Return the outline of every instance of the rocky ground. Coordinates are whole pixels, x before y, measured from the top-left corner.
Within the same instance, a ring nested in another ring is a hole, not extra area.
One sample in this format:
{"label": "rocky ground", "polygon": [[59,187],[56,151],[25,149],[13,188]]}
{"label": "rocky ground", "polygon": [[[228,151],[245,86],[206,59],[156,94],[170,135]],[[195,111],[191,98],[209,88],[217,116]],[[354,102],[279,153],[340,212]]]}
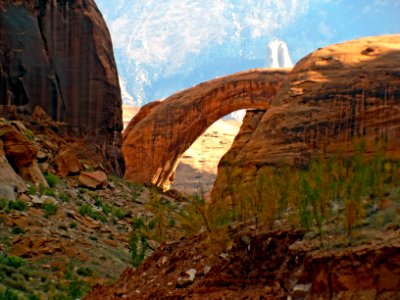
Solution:
{"label": "rocky ground", "polygon": [[306,235],[300,230],[281,230],[271,231],[249,227],[235,226],[209,234],[204,233],[192,238],[173,243],[164,244],[138,269],[127,268],[115,285],[97,288],[84,299],[271,299],[399,299],[400,267],[400,232],[393,230],[386,231],[384,235],[376,235],[374,240],[367,243],[358,242],[352,245],[334,244],[328,247],[321,246],[317,240]]}
{"label": "rocky ground", "polygon": [[86,295],[86,299],[263,299],[399,299],[400,271],[400,259],[399,202],[383,201],[380,210],[371,209],[351,240],[327,227],[323,239],[314,231],[293,230],[278,219],[274,231],[250,224],[234,223],[226,227],[209,227],[203,218],[205,204],[200,200],[186,199],[175,191],[164,193],[155,188],[131,183],[105,173],[96,151],[78,139],[69,138],[62,124],[51,121],[39,108],[32,117],[22,117],[14,121],[0,119],[0,161],[2,169],[0,180],[0,299],[78,299]]}
{"label": "rocky ground", "polygon": [[134,222],[141,222],[146,228],[146,247],[144,256],[150,255],[162,240],[179,238],[179,234],[172,220],[162,238],[157,231],[155,201],[179,210],[179,204],[174,197],[169,196],[156,189],[127,182],[120,178],[105,174],[96,151],[80,140],[64,136],[63,124],[50,121],[44,112],[38,109],[32,118],[20,116],[13,121],[0,119],[0,276],[0,299],[75,299],[80,297],[95,284],[104,284],[113,282],[132,261],[130,237],[134,228]]}

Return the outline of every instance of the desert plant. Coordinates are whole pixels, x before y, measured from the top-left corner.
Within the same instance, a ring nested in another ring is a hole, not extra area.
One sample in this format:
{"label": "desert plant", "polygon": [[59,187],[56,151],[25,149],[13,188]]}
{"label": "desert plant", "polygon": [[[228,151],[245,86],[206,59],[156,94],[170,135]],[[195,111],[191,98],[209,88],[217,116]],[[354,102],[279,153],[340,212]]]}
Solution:
{"label": "desert plant", "polygon": [[13,210],[24,211],[27,209],[27,205],[24,201],[20,200],[17,200],[13,201],[9,201],[8,204],[9,209]]}
{"label": "desert plant", "polygon": [[61,192],[59,196],[59,199],[63,202],[69,202],[70,198],[67,192],[63,191],[65,192]]}
{"label": "desert plant", "polygon": [[0,255],[0,264],[15,268],[19,268],[25,265],[26,263],[26,262],[23,258],[19,257],[13,256]]}
{"label": "desert plant", "polygon": [[46,180],[50,188],[52,188],[56,187],[59,182],[59,180],[57,176],[53,174],[49,173],[45,173],[47,174],[44,174]]}
{"label": "desert plant", "polygon": [[25,137],[32,141],[33,141],[35,136],[33,132],[30,130],[28,129],[23,132],[23,133]]}
{"label": "desert plant", "polygon": [[133,222],[133,229],[129,239],[129,246],[131,255],[132,263],[133,266],[137,267],[141,264],[144,259],[149,248],[147,241],[147,238],[142,231],[142,228],[144,223],[142,219],[138,218],[136,218]]}
{"label": "desert plant", "polygon": [[73,221],[69,224],[69,226],[72,230],[73,229],[77,227],[77,222]]}
{"label": "desert plant", "polygon": [[83,204],[83,205],[79,207],[78,212],[83,216],[88,216],[93,219],[101,221],[103,223],[107,222],[107,218],[100,212],[96,211],[93,210],[91,206],[87,204]]}
{"label": "desert plant", "polygon": [[48,201],[47,201],[43,203],[41,207],[44,211],[44,216],[47,218],[51,216],[56,214],[58,209],[58,205],[55,203]]}
{"label": "desert plant", "polygon": [[30,185],[27,190],[27,194],[30,195],[35,195],[36,193],[36,187],[34,185]]}

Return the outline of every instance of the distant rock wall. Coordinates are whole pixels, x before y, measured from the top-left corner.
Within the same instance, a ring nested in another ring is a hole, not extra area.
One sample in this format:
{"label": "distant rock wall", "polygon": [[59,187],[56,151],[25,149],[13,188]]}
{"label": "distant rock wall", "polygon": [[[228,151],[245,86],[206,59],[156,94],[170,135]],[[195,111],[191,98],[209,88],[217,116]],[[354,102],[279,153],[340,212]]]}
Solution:
{"label": "distant rock wall", "polygon": [[[299,166],[306,165],[312,155],[322,155],[339,151],[345,154],[354,151],[354,141],[363,140],[366,144],[365,152],[369,153],[378,140],[386,143],[386,151],[392,158],[400,158],[400,34],[364,38],[319,49],[299,61],[290,73],[276,96],[271,102],[270,109],[259,119],[251,121],[259,124],[250,130],[246,126],[246,121],[231,149],[220,162],[218,174],[213,193],[213,199],[224,198],[241,189],[243,184],[256,178],[262,169],[269,166],[275,166],[283,162]],[[242,136],[247,133],[243,143]]]}
{"label": "distant rock wall", "polygon": [[102,16],[93,0],[28,0],[24,1],[12,0],[0,0],[0,105],[16,105],[20,111],[31,113],[36,106],[41,106],[54,120],[68,123],[73,136],[82,137],[89,143],[97,144],[104,157],[104,168],[121,173],[123,169],[122,157],[120,153],[122,124],[121,94],[110,35]]}

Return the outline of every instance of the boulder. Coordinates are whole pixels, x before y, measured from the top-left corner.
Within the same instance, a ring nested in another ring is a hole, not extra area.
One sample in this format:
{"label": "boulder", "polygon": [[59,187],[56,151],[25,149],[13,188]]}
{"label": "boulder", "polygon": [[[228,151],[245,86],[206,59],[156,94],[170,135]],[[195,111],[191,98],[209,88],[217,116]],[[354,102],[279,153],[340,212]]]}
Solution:
{"label": "boulder", "polygon": [[0,140],[0,188],[0,192],[4,198],[9,197],[10,201],[15,199],[15,191],[22,192],[26,191],[26,185],[19,175],[15,171],[10,165],[5,155],[3,148],[3,143],[1,139]]}
{"label": "boulder", "polygon": [[0,138],[2,142],[5,156],[7,160],[19,175],[24,179],[33,183],[38,186],[41,185],[48,187],[47,183],[36,161],[37,150],[34,144],[12,126],[7,124],[2,124],[0,127]]}
{"label": "boulder", "polygon": [[95,189],[102,187],[104,187],[107,183],[107,176],[103,171],[99,171],[89,172],[85,171],[81,172],[79,177],[79,181],[81,185],[88,188]]}
{"label": "boulder", "polygon": [[62,149],[55,158],[55,163],[56,169],[59,175],[63,177],[70,175],[78,174],[80,171],[80,163],[78,158],[75,152],[70,148],[65,148],[67,149]]}

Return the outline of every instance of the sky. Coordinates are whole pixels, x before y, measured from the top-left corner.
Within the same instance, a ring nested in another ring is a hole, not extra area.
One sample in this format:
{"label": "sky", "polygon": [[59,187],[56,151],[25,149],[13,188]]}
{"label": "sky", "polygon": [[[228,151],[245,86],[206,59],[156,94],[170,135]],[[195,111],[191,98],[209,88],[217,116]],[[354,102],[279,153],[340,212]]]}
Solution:
{"label": "sky", "polygon": [[400,33],[400,0],[139,0],[95,0],[104,16],[111,33],[124,96],[124,103],[132,105],[142,105],[148,102],[166,97],[180,90],[213,78],[256,67],[270,67],[271,63],[268,57],[268,45],[277,40],[286,44],[291,58],[294,63],[317,48],[355,38],[374,35]]}

